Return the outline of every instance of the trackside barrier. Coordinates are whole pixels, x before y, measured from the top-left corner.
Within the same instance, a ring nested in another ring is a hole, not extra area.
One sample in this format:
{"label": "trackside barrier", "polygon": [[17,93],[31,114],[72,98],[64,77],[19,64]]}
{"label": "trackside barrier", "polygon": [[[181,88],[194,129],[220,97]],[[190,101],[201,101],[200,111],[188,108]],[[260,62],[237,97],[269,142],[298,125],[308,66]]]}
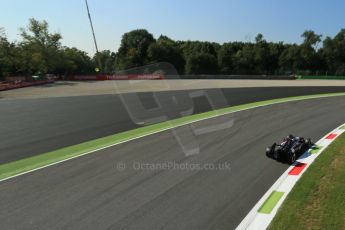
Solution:
{"label": "trackside barrier", "polygon": [[154,74],[131,74],[127,75],[109,75],[107,76],[107,80],[160,80],[165,79],[164,75]]}
{"label": "trackside barrier", "polygon": [[306,80],[306,79],[323,80],[345,80],[345,76],[321,76],[305,75],[297,75],[296,78],[298,79],[302,79]]}
{"label": "trackside barrier", "polygon": [[52,79],[50,80],[41,80],[30,82],[20,81],[22,82],[8,83],[4,83],[0,84],[0,91],[3,91],[8,90],[21,88],[28,87],[32,86],[41,85],[52,83],[53,83],[56,81]]}
{"label": "trackside barrier", "polygon": [[183,79],[222,79],[241,80],[296,80],[296,79],[295,75],[217,75],[210,75],[200,74],[198,75],[181,75],[180,78]]}
{"label": "trackside barrier", "polygon": [[239,225],[235,230],[240,230],[249,229],[254,230],[266,229],[269,225],[273,219],[283,202],[296,183],[300,178],[303,174],[319,155],[340,135],[345,132],[345,123],[326,135],[321,139],[311,148],[302,155],[294,164],[290,166],[263,196],[256,204]]}
{"label": "trackside barrier", "polygon": [[130,74],[126,75],[79,75],[71,76],[70,75],[69,80],[76,81],[95,81],[114,80],[160,80],[165,79],[164,75],[158,74]]}
{"label": "trackside barrier", "polygon": [[294,80],[297,78],[293,75],[175,75],[171,75],[167,76],[160,74],[121,74],[117,75],[77,75],[69,76],[67,80],[84,81],[92,81],[115,80],[152,80],[173,79],[237,79],[260,80]]}

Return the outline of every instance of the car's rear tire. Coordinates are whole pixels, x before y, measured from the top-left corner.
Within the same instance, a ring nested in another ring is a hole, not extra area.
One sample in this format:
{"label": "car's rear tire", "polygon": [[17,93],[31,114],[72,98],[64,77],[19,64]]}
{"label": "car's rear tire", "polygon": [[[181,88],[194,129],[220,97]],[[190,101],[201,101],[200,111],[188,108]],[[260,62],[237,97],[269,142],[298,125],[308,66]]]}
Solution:
{"label": "car's rear tire", "polygon": [[312,147],[314,145],[311,139],[309,138],[307,138],[306,143],[308,146],[308,148]]}
{"label": "car's rear tire", "polygon": [[288,160],[289,160],[289,163],[292,164],[296,161],[296,153],[291,153]]}
{"label": "car's rear tire", "polygon": [[295,151],[296,154],[296,151],[298,155],[302,155],[308,148],[307,144],[304,143],[300,145]]}

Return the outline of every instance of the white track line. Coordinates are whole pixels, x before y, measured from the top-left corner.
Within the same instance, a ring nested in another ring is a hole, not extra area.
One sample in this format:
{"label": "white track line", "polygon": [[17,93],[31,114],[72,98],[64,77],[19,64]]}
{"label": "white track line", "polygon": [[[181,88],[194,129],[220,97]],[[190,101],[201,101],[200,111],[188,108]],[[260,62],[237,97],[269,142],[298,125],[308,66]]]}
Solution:
{"label": "white track line", "polygon": [[223,116],[230,114],[248,110],[263,107],[279,104],[292,102],[299,101],[324,98],[330,97],[345,96],[341,94],[336,94],[334,95],[321,95],[315,96],[311,95],[310,97],[306,96],[308,98],[297,99],[299,98],[293,98],[290,100],[283,101],[273,102],[266,104],[253,106],[248,108],[244,108],[233,111],[222,113],[207,117],[191,121],[177,125],[163,129],[155,131],[151,133],[140,135],[136,137],[113,144],[106,146],[90,151],[68,158],[51,163],[43,166],[19,173],[18,174],[1,179],[0,182],[2,182],[13,178],[33,172],[42,169],[61,163],[80,157],[99,151],[108,148],[124,143],[144,137],[148,136],[165,131],[169,130],[186,125],[187,125],[201,121],[218,117]]}

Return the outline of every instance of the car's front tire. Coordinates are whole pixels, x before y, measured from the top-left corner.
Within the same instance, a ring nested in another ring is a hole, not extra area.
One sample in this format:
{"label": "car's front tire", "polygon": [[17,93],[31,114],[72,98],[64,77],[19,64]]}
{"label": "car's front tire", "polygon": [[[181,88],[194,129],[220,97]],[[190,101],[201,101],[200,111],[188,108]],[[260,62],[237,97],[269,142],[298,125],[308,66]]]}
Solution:
{"label": "car's front tire", "polygon": [[273,156],[274,151],[275,152],[276,143],[274,143],[271,147],[267,147],[266,150],[266,156],[270,158],[274,157]]}
{"label": "car's front tire", "polygon": [[273,154],[273,158],[278,161],[280,160],[280,155],[278,151],[274,151]]}

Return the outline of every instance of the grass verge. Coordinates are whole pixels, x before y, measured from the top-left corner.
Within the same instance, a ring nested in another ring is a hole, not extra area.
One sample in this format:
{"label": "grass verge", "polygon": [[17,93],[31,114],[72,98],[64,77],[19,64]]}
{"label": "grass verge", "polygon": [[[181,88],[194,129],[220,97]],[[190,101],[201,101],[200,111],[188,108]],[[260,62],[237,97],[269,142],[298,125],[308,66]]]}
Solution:
{"label": "grass verge", "polygon": [[271,212],[284,194],[284,192],[273,191],[264,203],[259,209],[258,211],[259,213],[270,214]]}
{"label": "grass verge", "polygon": [[164,122],[144,127],[105,137],[68,147],[35,156],[12,162],[0,165],[0,181],[10,177],[52,164],[65,160],[93,152],[99,149],[118,144],[137,138],[187,124],[200,120],[215,117],[234,112],[236,112],[261,106],[265,106],[274,104],[318,98],[338,96],[345,96],[345,93],[332,93],[328,94],[321,94],[304,96],[300,96],[276,99],[269,100],[220,109],[198,114],[188,116]]}
{"label": "grass verge", "polygon": [[322,153],[302,176],[289,194],[270,225],[268,229],[340,229],[345,229],[345,134],[342,134]]}

